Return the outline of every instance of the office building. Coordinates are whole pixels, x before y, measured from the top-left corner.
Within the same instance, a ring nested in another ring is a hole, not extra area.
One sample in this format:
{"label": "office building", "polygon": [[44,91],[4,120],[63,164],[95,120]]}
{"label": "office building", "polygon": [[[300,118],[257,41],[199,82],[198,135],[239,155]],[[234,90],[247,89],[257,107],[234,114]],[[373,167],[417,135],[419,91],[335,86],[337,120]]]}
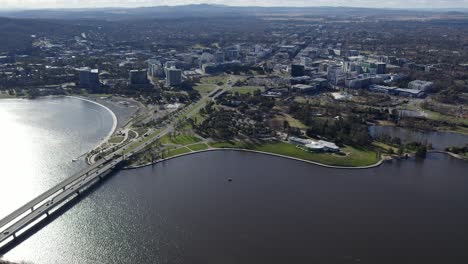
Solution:
{"label": "office building", "polygon": [[304,76],[305,74],[305,69],[304,65],[297,64],[293,64],[291,67],[291,76],[293,77],[297,77]]}
{"label": "office building", "polygon": [[166,84],[169,86],[177,86],[181,84],[182,82],[182,71],[179,69],[175,69],[177,68],[174,67],[166,69]]}
{"label": "office building", "polygon": [[84,68],[80,68],[82,69],[78,69],[79,73],[79,87],[84,88],[96,88],[100,86],[99,75],[99,71],[96,69]]}
{"label": "office building", "polygon": [[342,69],[343,68],[339,65],[331,65],[333,66],[329,66],[327,70],[327,78],[332,84],[336,85],[343,80],[344,80],[344,75]]}
{"label": "office building", "polygon": [[215,53],[215,57],[216,63],[223,63],[225,61],[225,57],[224,52],[220,51],[219,51]]}
{"label": "office building", "polygon": [[148,79],[147,74],[147,70],[131,70],[129,76],[129,78],[130,86],[134,88],[146,88],[150,87],[150,82]]}
{"label": "office building", "polygon": [[152,59],[148,60],[148,74],[152,77],[164,77],[164,70],[161,61],[155,59]]}
{"label": "office building", "polygon": [[386,72],[386,63],[380,62],[381,63],[377,63],[376,66],[376,74],[385,74]]}

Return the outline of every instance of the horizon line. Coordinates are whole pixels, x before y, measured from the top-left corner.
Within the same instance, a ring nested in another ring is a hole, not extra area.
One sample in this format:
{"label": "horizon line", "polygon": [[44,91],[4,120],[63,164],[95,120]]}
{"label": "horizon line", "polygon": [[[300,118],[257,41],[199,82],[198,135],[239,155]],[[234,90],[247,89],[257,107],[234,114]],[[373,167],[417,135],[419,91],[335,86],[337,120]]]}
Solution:
{"label": "horizon line", "polygon": [[406,10],[418,10],[422,11],[441,10],[447,10],[462,9],[468,11],[468,7],[399,7],[371,7],[356,5],[357,6],[329,5],[316,5],[318,6],[310,5],[304,6],[290,5],[273,5],[269,6],[255,5],[238,5],[218,4],[200,3],[198,4],[178,4],[170,5],[166,4],[162,5],[122,6],[103,6],[67,7],[54,7],[34,8],[20,7],[4,8],[0,7],[0,11],[35,11],[58,10],[80,10],[87,11],[85,10],[108,9],[137,9],[146,8],[169,7],[199,6],[227,7],[240,8],[349,8],[372,9]]}

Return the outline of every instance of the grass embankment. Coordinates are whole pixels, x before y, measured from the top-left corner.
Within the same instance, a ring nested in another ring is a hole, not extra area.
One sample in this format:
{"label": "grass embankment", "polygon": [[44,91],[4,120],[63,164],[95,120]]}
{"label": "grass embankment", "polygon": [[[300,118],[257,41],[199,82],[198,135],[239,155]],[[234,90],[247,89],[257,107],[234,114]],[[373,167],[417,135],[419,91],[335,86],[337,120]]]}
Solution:
{"label": "grass embankment", "polygon": [[345,155],[330,153],[318,153],[308,152],[298,148],[295,145],[283,142],[274,142],[262,144],[257,144],[238,142],[220,142],[211,144],[212,147],[219,148],[235,148],[246,149],[265,152],[287,156],[306,160],[334,166],[346,166],[353,167],[368,166],[377,163],[380,159],[375,151],[367,149],[360,149],[348,146],[341,148]]}
{"label": "grass embankment", "polygon": [[174,150],[169,150],[166,156],[166,158],[168,158],[179,155],[184,154],[191,152],[192,152],[189,148],[185,147],[181,147],[183,148],[172,149]]}
{"label": "grass embankment", "polygon": [[187,146],[190,150],[195,151],[200,151],[208,149],[210,147],[207,144],[203,143],[198,143],[200,144],[196,144]]}

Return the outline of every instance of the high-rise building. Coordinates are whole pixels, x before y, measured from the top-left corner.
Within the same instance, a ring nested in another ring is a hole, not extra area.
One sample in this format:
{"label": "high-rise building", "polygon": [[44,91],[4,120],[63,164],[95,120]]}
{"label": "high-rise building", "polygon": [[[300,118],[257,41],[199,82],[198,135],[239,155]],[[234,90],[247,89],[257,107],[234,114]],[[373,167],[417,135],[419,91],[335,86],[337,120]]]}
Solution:
{"label": "high-rise building", "polygon": [[181,84],[182,82],[182,71],[179,69],[175,69],[177,68],[174,67],[166,69],[166,84],[169,86],[177,86]]}
{"label": "high-rise building", "polygon": [[293,77],[297,77],[304,76],[305,74],[305,69],[304,65],[297,64],[293,64],[291,67],[291,76]]}
{"label": "high-rise building", "polygon": [[99,75],[99,71],[96,69],[91,69],[86,67],[84,68],[78,69],[79,73],[79,87],[86,88],[96,88],[100,86]]}
{"label": "high-rise building", "polygon": [[385,74],[386,72],[386,63],[380,62],[376,64],[377,68],[376,73],[379,74]]}
{"label": "high-rise building", "polygon": [[134,86],[143,85],[147,85],[150,83],[147,76],[147,70],[131,70],[129,75],[130,85]]}
{"label": "high-rise building", "polygon": [[344,80],[344,76],[341,65],[331,65],[333,66],[329,66],[327,70],[327,78],[332,84],[337,85],[340,81]]}
{"label": "high-rise building", "polygon": [[148,72],[150,76],[155,77],[164,77],[164,71],[162,63],[159,60],[155,59],[152,59],[148,60]]}
{"label": "high-rise building", "polygon": [[311,58],[307,57],[303,57],[299,58],[301,59],[301,65],[308,67],[311,66],[312,60]]}
{"label": "high-rise building", "polygon": [[239,50],[235,49],[229,49],[225,51],[225,55],[226,59],[230,61],[233,60],[237,60],[239,57]]}
{"label": "high-rise building", "polygon": [[215,58],[217,63],[223,63],[225,59],[225,57],[224,52],[220,51],[218,51],[217,53],[216,51]]}
{"label": "high-rise building", "polygon": [[176,68],[176,63],[178,62],[174,61],[166,61],[164,64],[164,71],[166,78],[167,76],[167,70],[171,68]]}

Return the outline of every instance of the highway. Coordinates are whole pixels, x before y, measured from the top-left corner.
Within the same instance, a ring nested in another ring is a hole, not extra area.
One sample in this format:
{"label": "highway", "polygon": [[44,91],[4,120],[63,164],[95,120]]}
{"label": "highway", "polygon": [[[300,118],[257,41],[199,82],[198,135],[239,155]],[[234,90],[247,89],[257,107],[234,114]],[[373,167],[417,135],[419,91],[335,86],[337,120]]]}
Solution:
{"label": "highway", "polygon": [[187,111],[181,117],[176,118],[161,131],[154,131],[146,137],[131,140],[116,151],[106,156],[90,166],[61,182],[0,220],[0,249],[16,239],[16,237],[34,225],[41,221],[50,214],[77,196],[83,191],[91,186],[107,175],[123,161],[128,159],[137,153],[143,150],[160,138],[174,130],[175,123],[182,119],[182,117],[189,118],[195,114],[210,101],[226,91],[228,87],[224,86],[222,90],[214,94],[204,96],[200,101]]}

